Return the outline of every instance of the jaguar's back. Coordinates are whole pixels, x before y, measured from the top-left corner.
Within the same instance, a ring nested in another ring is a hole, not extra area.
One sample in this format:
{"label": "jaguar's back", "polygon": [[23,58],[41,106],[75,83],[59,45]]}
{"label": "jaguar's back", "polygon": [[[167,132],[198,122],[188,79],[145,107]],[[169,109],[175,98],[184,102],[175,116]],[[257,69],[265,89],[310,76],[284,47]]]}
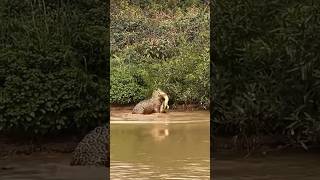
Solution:
{"label": "jaguar's back", "polygon": [[150,99],[144,100],[140,102],[134,107],[133,112],[135,114],[150,114],[155,112],[155,109],[160,109],[161,103],[162,102],[155,98]]}
{"label": "jaguar's back", "polygon": [[109,132],[107,127],[105,126],[101,126],[96,128],[87,134],[81,141],[77,146],[73,154],[73,158],[71,162],[71,165],[87,165],[104,166],[109,167],[109,163],[110,161],[108,148],[109,140]]}
{"label": "jaguar's back", "polygon": [[[167,109],[168,98],[167,94],[162,91],[163,90],[157,89],[152,93],[152,97],[150,99],[144,100],[138,103],[133,109],[132,113],[135,114],[146,114],[157,113],[162,112],[166,107]],[[165,104],[162,103],[164,102]]]}

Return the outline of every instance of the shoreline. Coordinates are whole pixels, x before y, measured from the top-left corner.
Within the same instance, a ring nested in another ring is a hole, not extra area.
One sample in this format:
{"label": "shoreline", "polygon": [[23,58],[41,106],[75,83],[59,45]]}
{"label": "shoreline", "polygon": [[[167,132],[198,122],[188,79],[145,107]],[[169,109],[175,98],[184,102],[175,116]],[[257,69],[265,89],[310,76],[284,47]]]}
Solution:
{"label": "shoreline", "polygon": [[30,155],[34,153],[58,153],[71,154],[74,150],[81,139],[75,136],[67,136],[55,138],[44,138],[37,142],[20,138],[15,138],[9,137],[6,135],[0,135],[0,159],[5,159],[9,157],[23,155]]}
{"label": "shoreline", "polygon": [[211,142],[212,147],[213,151],[213,156],[216,156],[216,154],[223,156],[223,154],[229,154],[240,155],[244,157],[254,156],[258,155],[259,156],[264,156],[276,154],[289,153],[307,153],[320,152],[320,145],[315,144],[311,144],[307,146],[308,148],[306,149],[297,143],[290,143],[284,137],[270,136],[266,136],[256,137],[245,139],[237,139],[234,137],[227,137],[219,136],[214,138],[214,142]]}
{"label": "shoreline", "polygon": [[[265,155],[271,153],[280,152],[297,151],[305,153],[315,151],[319,152],[320,146],[315,143],[307,145],[308,149],[305,149],[297,143],[290,143],[287,138],[278,136],[267,136],[238,138],[229,136],[216,136],[211,144],[213,152],[213,154],[225,153],[229,152],[237,154],[260,154]],[[61,135],[54,137],[43,137],[39,138],[35,141],[22,136],[18,137],[13,137],[9,135],[0,134],[0,159],[16,155],[28,155],[39,152],[50,153],[72,153],[78,144],[84,136],[79,134],[71,134]],[[197,105],[188,105],[190,106],[181,105],[170,111],[172,112],[205,111]],[[123,111],[131,111],[134,106],[123,106],[111,105],[110,112],[116,113],[120,113]]]}
{"label": "shoreline", "polygon": [[[42,152],[47,153],[72,153],[78,144],[84,136],[79,134],[71,134],[61,135],[53,137],[42,137],[37,140],[33,140],[22,136],[18,136],[14,137],[10,135],[0,134],[0,159],[5,158],[10,156],[21,155],[30,155],[34,153]],[[201,107],[197,105],[181,105],[177,106],[173,109],[171,109],[171,112],[205,111]],[[130,112],[133,109],[134,105],[111,105],[110,109],[110,113],[117,113],[122,111],[126,111]]]}
{"label": "shoreline", "polygon": [[[169,112],[171,111],[176,112],[193,111],[207,111],[211,110],[208,108],[204,109],[201,105],[195,104],[181,104],[179,105],[171,105],[168,111]],[[123,110],[130,111],[134,108],[135,104],[124,105],[118,104],[110,104],[110,112],[113,111],[119,111]]]}
{"label": "shoreline", "polygon": [[[260,138],[255,145],[248,146],[250,147],[245,147],[246,145],[243,141],[235,142],[234,138],[230,137],[223,137],[215,137],[214,142],[211,142],[213,151],[212,153],[214,158],[218,153],[218,156],[225,154],[233,155],[240,155],[244,157],[251,156],[260,155],[265,156],[271,154],[283,153],[290,152],[307,153],[312,152],[320,152],[320,146],[310,146],[308,150],[303,149],[301,146],[287,143],[273,137],[269,137],[265,136]],[[55,153],[70,154],[73,152],[81,138],[69,137],[61,137],[53,139],[52,138],[42,139],[41,142],[35,142],[19,140],[13,139],[8,137],[0,136],[0,159],[6,159],[13,156],[26,155],[31,155],[35,153],[49,153],[47,154]]]}

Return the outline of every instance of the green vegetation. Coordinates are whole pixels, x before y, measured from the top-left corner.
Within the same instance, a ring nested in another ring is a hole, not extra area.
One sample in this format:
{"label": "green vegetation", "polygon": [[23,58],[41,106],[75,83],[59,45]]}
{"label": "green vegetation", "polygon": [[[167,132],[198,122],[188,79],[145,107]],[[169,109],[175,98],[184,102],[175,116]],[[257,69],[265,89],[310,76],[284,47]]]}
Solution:
{"label": "green vegetation", "polygon": [[0,93],[1,97],[0,106],[0,131],[9,133],[15,132],[33,134],[44,134],[91,127],[97,125],[98,120],[107,116],[108,88],[108,67],[106,62],[109,42],[108,37],[107,16],[106,9],[107,5],[105,1],[80,0],[76,1],[55,1],[37,0],[33,1],[23,0],[2,0],[0,6]]}
{"label": "green vegetation", "polygon": [[169,104],[198,104],[204,107],[209,105],[209,31],[209,8],[207,4],[202,1],[168,1],[166,4],[161,1],[118,1],[112,0],[111,5],[111,69],[110,79],[111,83],[110,100],[112,104],[129,104],[136,103],[145,98],[156,88],[160,88],[168,93],[170,99]]}
{"label": "green vegetation", "polygon": [[[37,0],[33,1],[3,0],[0,6],[0,93],[1,97],[0,106],[0,133],[16,133],[32,135],[39,134],[52,134],[84,129],[96,126],[99,121],[107,117],[109,66],[106,62],[109,55],[109,35],[107,5],[105,1],[80,0],[76,1],[57,1]],[[154,89],[159,87],[168,92],[172,103],[197,103],[208,106],[209,70],[209,9],[204,2],[195,0],[181,1],[172,0],[165,3],[158,1],[116,1],[111,3],[112,16],[111,39],[112,46],[111,79],[111,103],[120,104],[128,104],[135,103],[143,99]]]}
{"label": "green vegetation", "polygon": [[214,132],[218,135],[241,135],[246,136],[277,135],[287,137],[294,142],[302,144],[305,148],[309,143],[318,141],[320,126],[320,60],[319,45],[320,33],[319,6],[316,1],[275,1],[265,0],[259,1],[247,0],[245,1],[216,1],[213,20],[216,36],[212,42],[216,47],[216,56],[215,60],[216,72],[212,84],[214,92],[214,109],[221,113],[220,116],[214,116]]}

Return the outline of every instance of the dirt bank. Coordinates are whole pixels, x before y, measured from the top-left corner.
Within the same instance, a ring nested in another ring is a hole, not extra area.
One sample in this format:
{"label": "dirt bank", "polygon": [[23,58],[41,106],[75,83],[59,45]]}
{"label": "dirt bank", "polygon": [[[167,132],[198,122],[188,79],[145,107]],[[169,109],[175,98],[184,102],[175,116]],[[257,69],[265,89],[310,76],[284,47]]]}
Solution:
{"label": "dirt bank", "polygon": [[226,153],[231,154],[233,153],[238,155],[241,154],[244,156],[257,155],[262,155],[282,153],[292,152],[296,153],[297,152],[320,152],[320,148],[319,144],[309,144],[304,147],[300,144],[289,141],[286,137],[280,136],[273,136],[247,137],[243,138],[233,137],[223,137],[215,137],[212,143],[213,151],[213,156],[217,157]]}
{"label": "dirt bank", "polygon": [[[61,153],[72,153],[75,148],[82,138],[84,136],[78,135],[60,135],[59,137],[43,138],[35,140],[31,140],[28,138],[22,136],[18,137],[14,137],[7,135],[0,134],[0,158],[3,158],[9,156],[15,155],[24,154],[28,155],[37,152],[45,152],[52,153],[50,152]],[[198,105],[192,104],[187,105],[181,105],[170,107],[169,114],[171,110],[172,111],[194,111],[203,110],[203,108]],[[129,112],[133,109],[134,105],[111,105],[110,112],[125,111]]]}
{"label": "dirt bank", "polygon": [[[169,110],[168,111],[168,112],[173,111],[192,111],[205,110],[209,110],[209,108],[205,108],[202,106],[198,104],[182,104],[180,105],[171,105]],[[135,105],[123,105],[115,104],[111,104],[110,111],[127,110],[131,110],[133,109]]]}
{"label": "dirt bank", "polygon": [[72,153],[78,143],[81,139],[80,137],[72,136],[65,137],[47,138],[43,138],[40,140],[29,140],[21,138],[16,138],[9,137],[5,135],[0,135],[0,159],[5,158],[16,155],[29,155],[36,152],[61,153]]}

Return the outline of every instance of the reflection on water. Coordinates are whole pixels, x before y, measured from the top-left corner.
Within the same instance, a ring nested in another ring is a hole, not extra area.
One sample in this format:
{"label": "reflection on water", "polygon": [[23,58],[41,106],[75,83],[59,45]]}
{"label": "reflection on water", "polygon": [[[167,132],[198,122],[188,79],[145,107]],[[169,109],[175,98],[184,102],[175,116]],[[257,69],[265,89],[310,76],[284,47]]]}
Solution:
{"label": "reflection on water", "polygon": [[214,166],[213,170],[214,174],[214,180],[235,180],[233,179],[242,180],[320,180],[320,154],[296,153],[288,153],[280,152],[279,154],[269,155],[265,157],[249,157],[248,159],[244,159],[239,157],[235,157],[231,154],[216,154],[217,159],[214,162]]}
{"label": "reflection on water", "polygon": [[0,160],[0,179],[3,180],[74,180],[72,179],[81,180],[106,180],[108,171],[105,167],[94,167],[72,166],[69,165],[71,158],[72,154],[52,154],[40,153],[38,154],[34,154],[27,156],[18,156],[10,158],[11,159]]}
{"label": "reflection on water", "polygon": [[162,127],[158,125],[159,126],[155,126],[151,129],[150,133],[152,137],[153,137],[155,141],[161,141],[165,139],[165,138],[169,136],[169,128],[167,127]]}
{"label": "reflection on water", "polygon": [[210,171],[210,163],[209,159],[210,155],[209,124],[209,112],[172,112],[165,114],[141,115],[133,115],[128,112],[121,112],[119,113],[111,113],[111,142],[110,146],[111,150],[111,161],[110,176],[112,180],[133,179],[146,180],[150,179],[154,180],[161,179],[181,179],[204,180],[209,179]]}
{"label": "reflection on water", "polygon": [[209,112],[205,111],[183,112],[179,112],[161,113],[145,115],[136,114],[132,114],[131,111],[114,111],[112,112],[111,113],[111,119],[110,124],[169,124],[167,123],[174,124],[184,124],[188,123],[190,124],[194,123],[209,122]]}

